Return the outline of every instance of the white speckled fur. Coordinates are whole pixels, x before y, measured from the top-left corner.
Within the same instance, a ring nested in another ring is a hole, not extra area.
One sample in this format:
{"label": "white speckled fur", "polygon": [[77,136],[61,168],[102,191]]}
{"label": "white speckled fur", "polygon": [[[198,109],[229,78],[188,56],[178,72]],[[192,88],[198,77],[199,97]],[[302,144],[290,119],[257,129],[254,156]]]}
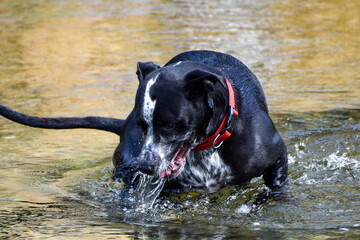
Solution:
{"label": "white speckled fur", "polygon": [[192,186],[196,188],[207,188],[209,192],[213,192],[217,191],[222,187],[232,180],[232,173],[230,167],[224,163],[221,157],[217,151],[209,150],[205,150],[203,151],[198,151],[190,152],[187,157],[187,163],[183,171],[178,177],[180,181],[184,183],[182,187],[188,188]]}
{"label": "white speckled fur", "polygon": [[[159,75],[154,76],[156,77],[150,79],[147,84],[146,87],[144,95],[144,96],[143,115],[145,120],[149,126],[149,128],[148,133],[152,133],[152,129],[153,113],[155,108],[156,102],[156,100],[152,100],[150,94],[150,89],[155,83]],[[149,139],[151,138],[147,138],[147,140]]]}
{"label": "white speckled fur", "polygon": [[143,113],[144,119],[148,125],[148,129],[147,132],[144,146],[142,152],[143,155],[147,152],[152,152],[153,154],[157,154],[159,155],[161,160],[164,160],[159,163],[160,164],[159,168],[161,172],[163,170],[168,166],[168,162],[166,160],[166,156],[168,155],[170,147],[164,144],[154,142],[153,121],[153,115],[156,105],[156,99],[154,100],[151,99],[150,92],[151,87],[155,84],[159,76],[159,74],[155,76],[155,77],[150,79],[147,84],[145,90],[144,96]]}

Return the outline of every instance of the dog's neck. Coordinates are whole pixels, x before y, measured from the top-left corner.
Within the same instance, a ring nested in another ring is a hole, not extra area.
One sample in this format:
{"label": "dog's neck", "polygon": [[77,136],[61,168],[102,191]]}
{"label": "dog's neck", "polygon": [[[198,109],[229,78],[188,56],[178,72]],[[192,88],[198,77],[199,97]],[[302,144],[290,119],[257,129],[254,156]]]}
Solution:
{"label": "dog's neck", "polygon": [[[210,121],[208,127],[212,131],[206,131],[210,133],[215,132],[205,139],[194,148],[191,150],[195,151],[204,150],[212,147],[216,148],[220,147],[223,142],[232,135],[228,130],[234,117],[238,116],[238,112],[235,107],[236,107],[234,90],[233,89],[230,82],[226,78],[225,81],[227,88],[227,93],[228,97],[226,102],[225,109],[224,108],[219,111],[215,111],[215,113],[218,112],[223,116],[215,116],[211,117],[216,121]],[[226,99],[224,97],[224,93],[219,97],[223,97],[222,99]],[[218,126],[217,128],[213,126]],[[218,93],[221,91],[217,91]]]}

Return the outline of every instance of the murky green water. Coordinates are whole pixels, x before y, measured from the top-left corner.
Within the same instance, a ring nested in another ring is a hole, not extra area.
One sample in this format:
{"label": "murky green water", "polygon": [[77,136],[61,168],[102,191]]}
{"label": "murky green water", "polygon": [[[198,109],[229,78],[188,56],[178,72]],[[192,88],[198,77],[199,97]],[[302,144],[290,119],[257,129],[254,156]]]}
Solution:
{"label": "murky green water", "polygon": [[261,179],[254,179],[249,187],[238,188],[232,187],[213,194],[187,194],[164,196],[156,200],[152,209],[125,209],[119,194],[120,184],[111,180],[111,157],[118,141],[117,135],[89,130],[42,130],[25,127],[0,118],[0,232],[1,238],[68,239],[76,238],[111,239],[235,239],[244,238],[275,239],[360,239],[360,39],[360,2],[355,0],[301,1],[290,0],[248,1],[187,1],[140,0],[136,1],[93,1],[3,0],[0,4],[0,103],[29,114],[45,116],[75,116],[96,115],[125,118],[132,108],[137,84],[135,69],[137,61],[153,61],[161,65],[179,52],[195,49],[209,49],[229,53],[239,58],[250,67],[259,78],[264,88],[272,116],[288,147],[289,155],[289,181],[284,193],[265,197]]}

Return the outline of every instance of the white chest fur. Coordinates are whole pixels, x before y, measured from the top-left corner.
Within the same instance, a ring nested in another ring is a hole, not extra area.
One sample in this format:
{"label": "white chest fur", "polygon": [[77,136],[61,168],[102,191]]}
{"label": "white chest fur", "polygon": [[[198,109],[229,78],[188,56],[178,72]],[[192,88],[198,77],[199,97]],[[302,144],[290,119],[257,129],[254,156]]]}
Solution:
{"label": "white chest fur", "polygon": [[230,167],[224,163],[217,151],[214,152],[210,151],[195,151],[190,153],[186,158],[186,162],[185,167],[181,174],[178,176],[177,180],[179,180],[181,185],[186,188],[200,188],[206,189],[210,192],[218,191],[222,187],[224,186],[232,180],[232,173]]}

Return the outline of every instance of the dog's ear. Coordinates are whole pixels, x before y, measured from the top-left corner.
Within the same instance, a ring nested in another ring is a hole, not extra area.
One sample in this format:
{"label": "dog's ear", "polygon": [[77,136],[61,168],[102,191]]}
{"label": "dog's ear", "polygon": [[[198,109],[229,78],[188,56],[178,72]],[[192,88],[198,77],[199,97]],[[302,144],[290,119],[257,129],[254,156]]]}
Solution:
{"label": "dog's ear", "polygon": [[140,82],[142,82],[146,77],[149,74],[157,69],[161,68],[160,67],[152,62],[138,62],[137,67],[137,71],[136,73]]}
{"label": "dog's ear", "polygon": [[224,77],[220,75],[213,73],[201,70],[194,70],[186,75],[185,78],[185,94],[187,98],[192,99],[202,96],[204,96],[208,93],[213,91],[215,87],[215,84],[218,82],[224,86]]}

